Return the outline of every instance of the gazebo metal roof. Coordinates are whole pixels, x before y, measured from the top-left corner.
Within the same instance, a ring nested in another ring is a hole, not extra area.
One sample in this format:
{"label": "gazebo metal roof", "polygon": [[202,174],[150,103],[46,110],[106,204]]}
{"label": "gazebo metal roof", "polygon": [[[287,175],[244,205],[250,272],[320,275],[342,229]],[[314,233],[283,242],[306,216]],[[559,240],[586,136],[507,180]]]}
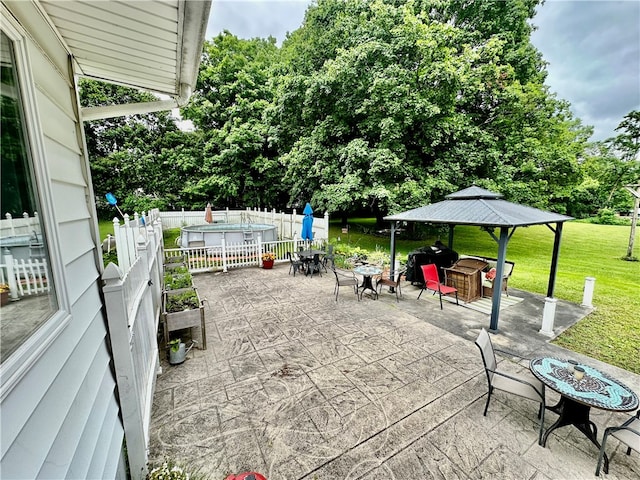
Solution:
{"label": "gazebo metal roof", "polygon": [[502,199],[502,195],[476,186],[473,186],[446,196],[444,201],[409,210],[401,213],[384,217],[388,221],[405,221],[457,225],[475,225],[489,227],[511,227],[562,222],[572,220],[572,217],[554,213],[523,205],[513,203]]}
{"label": "gazebo metal roof", "polygon": [[[498,258],[490,324],[490,330],[497,331],[502,287],[502,273],[509,239],[517,227],[543,224],[548,226],[555,234],[547,297],[553,297],[558,256],[563,223],[574,218],[503,200],[502,195],[476,186],[472,186],[446,196],[444,201],[417,208],[393,215],[385,216],[384,220],[391,222],[391,245],[392,269],[395,262],[395,226],[398,221],[418,222],[450,225],[449,247],[453,248],[453,226],[458,225],[476,225],[484,228],[498,242]],[[493,228],[500,228],[499,239],[493,232]],[[544,328],[543,333],[549,334]],[[555,228],[550,224],[556,224]]]}

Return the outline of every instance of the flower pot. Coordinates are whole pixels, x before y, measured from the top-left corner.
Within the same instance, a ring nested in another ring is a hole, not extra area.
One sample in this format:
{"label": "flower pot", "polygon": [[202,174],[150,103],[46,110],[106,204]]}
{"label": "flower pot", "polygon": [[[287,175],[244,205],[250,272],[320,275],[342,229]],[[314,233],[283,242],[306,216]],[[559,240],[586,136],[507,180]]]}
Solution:
{"label": "flower pot", "polygon": [[274,260],[263,260],[263,268],[266,269],[272,269],[274,264]]}
{"label": "flower pot", "polygon": [[6,305],[9,301],[9,296],[10,292],[8,291],[3,291],[5,292],[0,292],[0,306],[2,306]]}

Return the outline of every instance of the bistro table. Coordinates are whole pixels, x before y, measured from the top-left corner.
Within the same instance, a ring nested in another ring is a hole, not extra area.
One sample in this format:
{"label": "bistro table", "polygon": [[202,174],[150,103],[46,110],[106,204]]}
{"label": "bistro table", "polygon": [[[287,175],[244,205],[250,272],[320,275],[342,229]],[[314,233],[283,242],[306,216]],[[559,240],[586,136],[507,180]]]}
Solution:
{"label": "bistro table", "polygon": [[[612,411],[624,412],[635,410],[639,403],[637,395],[630,389],[617,380],[594,368],[584,365],[575,365],[584,368],[584,377],[578,380],[574,374],[574,365],[567,361],[551,357],[539,357],[530,361],[530,369],[536,378],[561,395],[559,402],[555,405],[547,408],[559,415],[558,420],[545,431],[542,441],[542,447],[546,445],[547,438],[554,429],[572,424],[587,437],[600,451],[600,445],[597,439],[597,427],[589,417],[591,407]],[[608,456],[604,454],[604,472],[608,474]]]}
{"label": "bistro table", "polygon": [[353,272],[359,275],[363,276],[363,280],[362,284],[357,288],[362,290],[360,293],[360,297],[361,299],[365,290],[369,289],[375,294],[375,298],[378,298],[378,294],[375,288],[373,287],[372,278],[374,275],[378,275],[382,273],[382,268],[374,265],[362,265],[353,269]]}
{"label": "bistro table", "polygon": [[315,255],[323,256],[327,253],[325,251],[316,249],[310,249],[306,250],[299,250],[298,255],[305,265],[306,275],[310,275],[310,262],[312,262]]}

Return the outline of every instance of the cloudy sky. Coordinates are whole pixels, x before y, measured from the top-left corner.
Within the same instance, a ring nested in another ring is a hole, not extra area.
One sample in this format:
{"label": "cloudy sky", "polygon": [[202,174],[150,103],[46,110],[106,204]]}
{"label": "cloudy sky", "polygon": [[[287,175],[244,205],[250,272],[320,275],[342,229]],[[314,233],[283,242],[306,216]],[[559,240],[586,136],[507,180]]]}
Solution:
{"label": "cloudy sky", "polygon": [[[633,110],[640,110],[640,0],[548,0],[538,11],[532,23],[539,28],[532,36],[532,42],[542,53],[548,72],[547,84],[560,98],[569,101],[573,112],[583,123],[594,127],[593,140],[603,140],[615,135],[614,130],[626,114]],[[301,25],[309,0],[213,0],[207,33],[209,39],[225,29],[242,38],[274,36],[280,44],[288,32],[294,31]]]}

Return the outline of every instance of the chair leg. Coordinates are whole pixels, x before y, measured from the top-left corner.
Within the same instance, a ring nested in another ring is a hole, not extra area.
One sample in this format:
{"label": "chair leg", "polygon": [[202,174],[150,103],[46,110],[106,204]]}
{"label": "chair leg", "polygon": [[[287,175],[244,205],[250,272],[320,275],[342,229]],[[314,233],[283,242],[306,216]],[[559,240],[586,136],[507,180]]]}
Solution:
{"label": "chair leg", "polygon": [[420,292],[417,298],[418,301],[422,293],[425,289],[424,287]]}
{"label": "chair leg", "polygon": [[439,291],[438,290],[440,303],[441,311],[443,308],[442,297],[442,293]]}
{"label": "chair leg", "polygon": [[492,390],[492,388],[489,388],[487,399],[484,411],[483,416],[486,416],[488,409],[488,408],[490,401]]}
{"label": "chair leg", "polygon": [[539,412],[538,416],[540,420],[539,435],[539,445],[543,446],[544,426],[544,416],[545,408],[544,403],[541,403]]}
{"label": "chair leg", "polygon": [[605,447],[606,443],[609,433],[609,429],[606,429],[603,438],[599,454],[598,461],[596,469],[595,476],[599,476],[602,462],[605,452]]}

